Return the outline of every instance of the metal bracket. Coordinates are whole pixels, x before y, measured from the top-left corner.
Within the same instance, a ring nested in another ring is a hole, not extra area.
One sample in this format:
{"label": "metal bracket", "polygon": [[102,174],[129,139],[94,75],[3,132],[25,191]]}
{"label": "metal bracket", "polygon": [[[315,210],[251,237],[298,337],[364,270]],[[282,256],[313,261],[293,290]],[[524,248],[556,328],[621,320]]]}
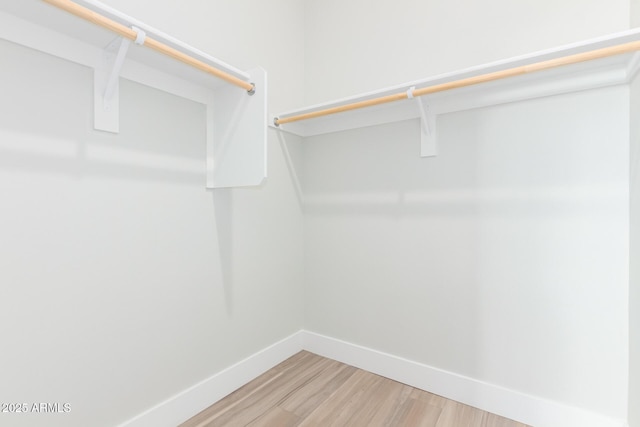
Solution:
{"label": "metal bracket", "polygon": [[428,105],[424,105],[422,97],[414,97],[413,94],[415,86],[407,90],[407,99],[415,99],[417,104],[421,123],[421,157],[430,157],[437,156],[436,124],[436,116],[429,111]]}

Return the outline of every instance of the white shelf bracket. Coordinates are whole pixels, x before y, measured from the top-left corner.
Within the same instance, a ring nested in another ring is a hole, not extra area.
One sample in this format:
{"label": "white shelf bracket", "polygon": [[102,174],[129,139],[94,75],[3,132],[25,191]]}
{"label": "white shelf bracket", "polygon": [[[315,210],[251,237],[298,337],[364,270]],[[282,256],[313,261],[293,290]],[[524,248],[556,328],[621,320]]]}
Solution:
{"label": "white shelf bracket", "polygon": [[406,91],[408,99],[415,99],[418,108],[421,125],[421,157],[430,157],[437,156],[436,124],[436,119],[435,115],[431,114],[427,105],[424,105],[422,97],[414,97],[413,94],[415,86]]}
{"label": "white shelf bracket", "polygon": [[[94,70],[94,129],[115,133],[119,133],[119,77],[131,43],[131,41],[123,37],[117,37],[101,52],[101,56]],[[131,27],[137,32],[136,44],[140,45],[144,44],[146,36],[145,32],[135,27]]]}

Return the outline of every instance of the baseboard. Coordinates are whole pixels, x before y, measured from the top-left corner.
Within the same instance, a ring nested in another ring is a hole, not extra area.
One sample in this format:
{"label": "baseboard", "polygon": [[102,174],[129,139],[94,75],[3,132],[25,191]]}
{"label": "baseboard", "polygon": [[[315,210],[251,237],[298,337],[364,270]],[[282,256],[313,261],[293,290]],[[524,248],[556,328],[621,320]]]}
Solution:
{"label": "baseboard", "polygon": [[118,427],[175,427],[296,353],[304,350],[345,363],[447,398],[536,427],[629,427],[625,421],[607,417],[579,408],[529,395],[432,367],[396,356],[308,331],[299,331],[176,395],[122,424]]}
{"label": "baseboard", "polygon": [[462,403],[536,427],[626,427],[626,421],[607,417],[582,409],[532,396],[435,368],[385,353],[304,330],[302,337],[302,346],[306,350],[368,371]]}
{"label": "baseboard", "polygon": [[178,394],[155,406],[119,426],[120,427],[174,427],[185,421],[273,367],[302,350],[302,332],[298,332],[270,346]]}

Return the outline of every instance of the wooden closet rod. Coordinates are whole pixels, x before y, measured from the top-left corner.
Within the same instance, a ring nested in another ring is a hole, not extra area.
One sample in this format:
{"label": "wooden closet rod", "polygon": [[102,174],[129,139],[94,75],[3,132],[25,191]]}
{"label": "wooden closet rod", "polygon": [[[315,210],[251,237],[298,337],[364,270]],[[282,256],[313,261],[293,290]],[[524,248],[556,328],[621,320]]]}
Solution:
{"label": "wooden closet rod", "polygon": [[[143,45],[184,63],[228,82],[246,90],[251,94],[255,89],[254,85],[230,74],[216,68],[204,62],[194,58],[150,37],[145,37]],[[136,40],[138,33],[134,30],[89,9],[79,5],[69,0],[43,0],[48,3],[95,24],[111,31],[121,36],[130,40]]]}
{"label": "wooden closet rod", "polygon": [[[558,67],[636,51],[640,51],[640,40],[581,53],[521,66],[462,79],[450,82],[433,85],[411,91],[411,97],[421,96],[434,93],[488,82]],[[387,103],[411,98],[408,91],[352,103],[287,117],[274,119],[274,123],[277,127],[282,124],[290,123],[339,113]]]}

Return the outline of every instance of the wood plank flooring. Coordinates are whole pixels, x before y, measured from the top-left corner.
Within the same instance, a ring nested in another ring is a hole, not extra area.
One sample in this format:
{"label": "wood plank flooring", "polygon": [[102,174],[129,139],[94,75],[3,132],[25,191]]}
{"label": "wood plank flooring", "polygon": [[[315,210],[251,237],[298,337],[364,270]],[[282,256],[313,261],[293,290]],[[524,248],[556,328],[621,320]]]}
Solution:
{"label": "wood plank flooring", "polygon": [[366,427],[386,426],[417,427],[528,427],[523,424],[491,414],[344,364],[303,351],[285,361],[184,423],[179,427],[215,427],[219,426],[284,427],[327,427],[331,426]]}

